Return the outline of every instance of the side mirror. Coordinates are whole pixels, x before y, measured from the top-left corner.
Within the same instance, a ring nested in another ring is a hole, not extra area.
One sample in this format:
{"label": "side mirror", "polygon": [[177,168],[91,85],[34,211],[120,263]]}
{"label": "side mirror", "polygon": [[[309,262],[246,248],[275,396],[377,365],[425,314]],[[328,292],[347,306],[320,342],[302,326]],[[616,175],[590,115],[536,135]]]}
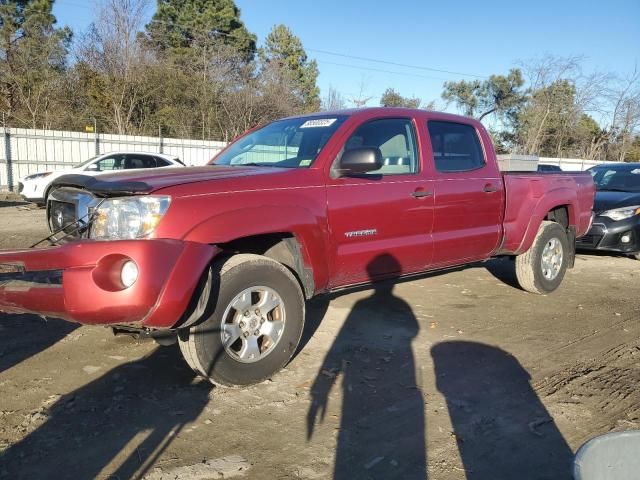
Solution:
{"label": "side mirror", "polygon": [[97,163],[95,163],[90,165],[85,168],[86,171],[99,171],[99,167]]}
{"label": "side mirror", "polygon": [[344,151],[339,163],[338,171],[340,175],[360,174],[377,170],[383,166],[383,162],[382,155],[379,148],[371,147],[360,147]]}

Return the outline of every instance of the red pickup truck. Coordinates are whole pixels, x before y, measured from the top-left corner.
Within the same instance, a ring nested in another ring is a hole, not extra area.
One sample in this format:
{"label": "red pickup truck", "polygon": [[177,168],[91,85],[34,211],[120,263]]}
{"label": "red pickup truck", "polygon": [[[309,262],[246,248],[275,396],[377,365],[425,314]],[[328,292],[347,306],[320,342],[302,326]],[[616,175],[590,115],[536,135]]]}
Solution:
{"label": "red pickup truck", "polygon": [[221,385],[246,385],[262,381],[281,369],[296,351],[303,329],[306,300],[318,294],[353,286],[481,261],[499,255],[514,257],[517,277],[523,289],[538,294],[554,291],[573,262],[575,239],[589,230],[595,189],[590,174],[500,173],[489,135],[478,121],[458,116],[412,109],[374,108],[320,113],[283,119],[245,133],[203,167],[117,173],[99,177],[69,175],[58,178],[46,208],[54,246],[0,253],[0,311],[31,312],[86,324],[102,324],[138,331],[176,330],[183,357],[196,372]]}

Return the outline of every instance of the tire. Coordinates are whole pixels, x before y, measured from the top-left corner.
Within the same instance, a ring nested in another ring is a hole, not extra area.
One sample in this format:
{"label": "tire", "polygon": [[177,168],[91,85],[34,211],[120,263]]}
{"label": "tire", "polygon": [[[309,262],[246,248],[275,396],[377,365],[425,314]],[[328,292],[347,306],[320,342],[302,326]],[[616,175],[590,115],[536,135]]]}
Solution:
{"label": "tire", "polygon": [[305,303],[300,284],[294,275],[283,265],[266,257],[250,254],[239,254],[231,257],[215,265],[210,297],[210,314],[204,321],[179,331],[178,342],[184,358],[194,371],[218,386],[237,387],[259,383],[271,377],[285,366],[297,349],[304,328]]}
{"label": "tire", "polygon": [[[516,256],[515,262],[517,279],[521,287],[528,292],[539,294],[551,293],[559,287],[567,270],[570,252],[570,247],[566,231],[560,224],[549,221],[543,221],[529,250],[523,254]],[[548,246],[549,250],[545,253],[554,255],[545,257],[551,261],[546,266],[552,265],[551,268],[545,268],[543,261],[543,253]],[[555,253],[560,249],[561,259]]]}

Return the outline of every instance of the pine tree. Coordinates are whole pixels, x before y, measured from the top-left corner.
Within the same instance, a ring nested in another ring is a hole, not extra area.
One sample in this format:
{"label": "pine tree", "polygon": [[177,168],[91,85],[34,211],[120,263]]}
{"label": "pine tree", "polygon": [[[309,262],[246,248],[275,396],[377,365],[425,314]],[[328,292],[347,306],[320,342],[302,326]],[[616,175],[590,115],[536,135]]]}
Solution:
{"label": "pine tree", "polygon": [[299,93],[306,111],[317,111],[320,106],[319,88],[317,87],[318,67],[315,60],[309,61],[305,50],[300,39],[292,33],[291,29],[281,24],[273,27],[265,41],[265,45],[260,52],[261,59],[266,63],[275,63],[284,68],[291,75],[293,82]]}
{"label": "pine tree", "polygon": [[158,0],[157,10],[151,21],[146,27],[146,38],[149,45],[160,52],[169,53],[176,55],[185,54],[192,48],[217,42],[221,44],[232,46],[248,60],[252,60],[256,50],[256,36],[248,31],[240,18],[240,11],[232,0]]}
{"label": "pine tree", "polygon": [[59,87],[61,76],[64,72],[72,32],[67,28],[55,28],[56,20],[52,12],[54,0],[3,0],[0,4],[0,110],[7,112],[10,121],[34,128],[48,126],[51,122],[53,103],[53,91]]}

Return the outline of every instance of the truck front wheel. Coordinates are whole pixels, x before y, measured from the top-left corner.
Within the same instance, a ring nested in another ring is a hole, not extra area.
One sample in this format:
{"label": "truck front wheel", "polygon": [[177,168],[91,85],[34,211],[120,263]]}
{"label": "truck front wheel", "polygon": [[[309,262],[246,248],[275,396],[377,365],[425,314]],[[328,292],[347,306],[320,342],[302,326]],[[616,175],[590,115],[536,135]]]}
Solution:
{"label": "truck front wheel", "polygon": [[560,224],[549,221],[543,221],[538,231],[531,248],[523,254],[516,256],[515,262],[517,279],[521,287],[528,292],[540,294],[550,293],[557,289],[563,280],[569,262],[570,248],[568,238],[564,229]]}
{"label": "truck front wheel", "polygon": [[301,337],[304,323],[304,300],[301,288],[295,276],[283,265],[263,256],[240,253],[215,266],[209,302],[216,302],[211,308],[213,314],[194,326],[178,331],[179,345],[184,358],[195,372],[209,379],[212,383],[225,386],[246,386],[264,381],[280,370],[291,358],[295,352]]}

